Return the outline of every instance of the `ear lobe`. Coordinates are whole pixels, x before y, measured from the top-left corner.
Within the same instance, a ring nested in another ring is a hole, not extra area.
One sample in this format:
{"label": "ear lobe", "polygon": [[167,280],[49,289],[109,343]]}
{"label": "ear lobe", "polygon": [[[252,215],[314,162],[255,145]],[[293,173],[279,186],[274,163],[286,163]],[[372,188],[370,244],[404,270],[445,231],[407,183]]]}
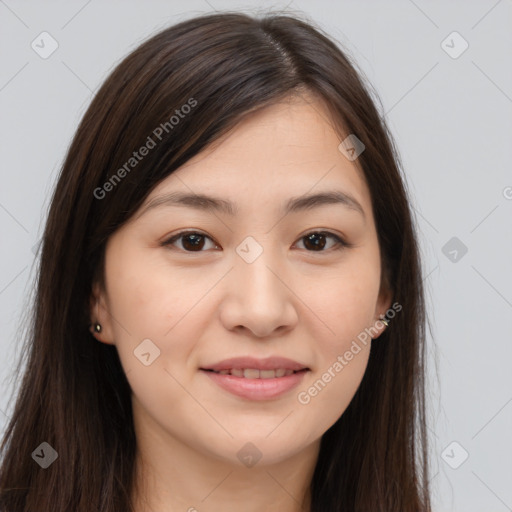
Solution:
{"label": "ear lobe", "polygon": [[[89,330],[94,337],[99,341],[108,344],[114,345],[111,318],[107,305],[106,294],[99,284],[95,283],[93,286],[89,301],[89,310],[90,322]],[[98,323],[101,328],[95,328]]]}

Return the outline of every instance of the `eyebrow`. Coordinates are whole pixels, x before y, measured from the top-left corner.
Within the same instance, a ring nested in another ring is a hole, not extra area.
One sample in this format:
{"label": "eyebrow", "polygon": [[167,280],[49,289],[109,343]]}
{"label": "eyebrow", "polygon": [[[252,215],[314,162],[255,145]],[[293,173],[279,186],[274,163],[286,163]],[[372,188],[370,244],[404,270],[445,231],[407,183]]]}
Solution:
{"label": "eyebrow", "polygon": [[[153,198],[145,207],[138,217],[155,208],[163,206],[184,206],[208,212],[212,211],[234,216],[240,213],[237,205],[227,200],[206,195],[182,192],[173,192]],[[326,191],[317,193],[290,198],[284,205],[283,212],[285,214],[308,210],[326,205],[341,205],[358,212],[366,219],[364,210],[360,203],[351,195],[345,192],[339,191]]]}

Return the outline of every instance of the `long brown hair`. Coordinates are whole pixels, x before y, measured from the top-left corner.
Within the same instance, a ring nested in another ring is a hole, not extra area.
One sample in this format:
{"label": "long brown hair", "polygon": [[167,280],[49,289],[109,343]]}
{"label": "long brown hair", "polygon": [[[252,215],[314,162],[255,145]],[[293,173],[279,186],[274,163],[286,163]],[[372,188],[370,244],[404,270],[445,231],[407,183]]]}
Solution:
{"label": "long brown hair", "polygon": [[[372,348],[365,376],[349,407],[323,437],[311,487],[313,512],[414,512],[430,512],[425,409],[425,308],[419,249],[404,177],[393,140],[372,98],[372,91],[346,53],[310,21],[274,13],[259,18],[228,12],[192,18],[157,33],[122,60],[102,85],[82,119],[67,154],[52,198],[43,238],[32,321],[27,338],[27,360],[15,406],[1,446],[0,487],[0,512],[107,512],[132,511],[136,441],[132,420],[131,395],[115,346],[96,342],[89,331],[89,301],[93,281],[102,281],[105,245],[109,237],[126,222],[158,183],[230,129],[247,114],[304,89],[322,99],[346,134],[354,133],[366,146],[358,161],[369,187],[382,257],[383,274],[402,308]],[[159,126],[161,139],[137,165],[125,165],[135,150],[145,144]],[[58,453],[58,459],[44,470],[37,462],[33,452],[47,449],[46,442]],[[170,122],[177,108],[189,104],[188,114]]]}

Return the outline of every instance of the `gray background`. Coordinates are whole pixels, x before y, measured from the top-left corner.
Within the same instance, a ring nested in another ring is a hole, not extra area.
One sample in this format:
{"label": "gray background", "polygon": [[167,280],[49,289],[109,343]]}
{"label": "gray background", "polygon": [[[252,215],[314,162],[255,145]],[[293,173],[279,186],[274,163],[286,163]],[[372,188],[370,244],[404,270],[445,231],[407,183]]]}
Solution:
{"label": "gray background", "polygon": [[[512,115],[512,1],[433,2],[405,0],[384,2],[326,1],[292,1],[287,9],[305,12],[349,50],[379,93],[387,120],[399,146],[416,215],[424,260],[423,272],[433,333],[429,334],[429,414],[435,511],[512,511],[512,378],[510,368],[512,357],[512,257]],[[40,238],[51,191],[70,140],[94,92],[117,62],[151,34],[171,24],[197,14],[226,9],[244,9],[254,13],[262,8],[284,9],[288,2],[241,3],[227,0],[143,1],[28,2],[0,0],[0,139],[1,143],[0,184],[0,346],[3,356],[0,363],[0,428],[2,432],[13,404],[8,402],[12,387],[9,380],[20,348],[19,328],[35,278],[35,248]],[[43,30],[49,32],[60,46],[45,60],[30,47]]]}

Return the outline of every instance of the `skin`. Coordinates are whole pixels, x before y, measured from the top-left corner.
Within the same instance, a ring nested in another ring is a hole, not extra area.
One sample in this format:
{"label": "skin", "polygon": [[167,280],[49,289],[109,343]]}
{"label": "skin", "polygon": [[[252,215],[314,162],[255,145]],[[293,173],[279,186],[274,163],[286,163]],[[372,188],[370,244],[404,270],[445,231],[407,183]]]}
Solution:
{"label": "skin", "polygon": [[[361,351],[307,404],[300,404],[296,395],[313,385],[364,330],[375,324],[391,305],[391,294],[381,287],[380,253],[369,192],[361,170],[337,149],[341,139],[329,121],[328,111],[314,98],[294,97],[249,115],[228,134],[162,181],[131,220],[112,235],[106,246],[105,287],[94,284],[91,299],[91,320],[101,322],[103,332],[94,334],[99,341],[116,346],[131,389],[138,448],[136,489],[133,496],[137,511],[271,511],[292,512],[310,510],[309,487],[318,455],[321,437],[349,406],[366,370],[371,343],[361,344]],[[258,401],[237,397],[221,388],[198,369],[231,357],[247,355],[261,358],[277,354],[300,362],[311,368],[298,387],[274,399]],[[180,206],[161,206],[140,214],[150,200],[169,191],[204,193],[235,202],[240,210],[237,217]],[[326,190],[343,190],[356,198],[367,216],[340,204],[326,205],[282,216],[280,209],[289,198]],[[340,249],[335,239],[325,238],[325,248],[316,250],[303,239],[307,233],[330,230],[354,246]],[[235,250],[248,235],[254,238],[264,251],[253,263],[247,263]],[[160,349],[160,355],[147,367],[133,354],[138,345],[148,337]],[[180,238],[170,247],[161,243],[185,228],[207,235],[199,249],[191,249],[190,238]],[[254,443],[262,457],[252,468],[243,465],[236,454],[247,442]],[[373,339],[378,338],[385,326],[381,324]]]}

